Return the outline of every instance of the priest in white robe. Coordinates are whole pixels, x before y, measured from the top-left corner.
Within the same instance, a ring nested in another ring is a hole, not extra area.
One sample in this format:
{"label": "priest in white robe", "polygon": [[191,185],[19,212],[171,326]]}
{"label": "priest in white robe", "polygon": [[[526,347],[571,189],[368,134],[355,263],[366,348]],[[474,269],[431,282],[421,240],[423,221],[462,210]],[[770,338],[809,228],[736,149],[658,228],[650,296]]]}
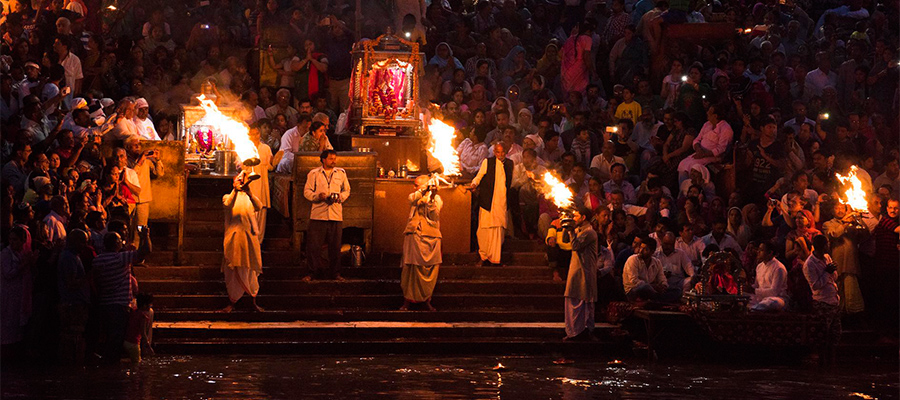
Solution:
{"label": "priest in white robe", "polygon": [[472,181],[471,189],[478,188],[477,201],[479,206],[477,236],[480,257],[483,265],[488,264],[500,264],[502,247],[508,224],[508,199],[507,194],[512,182],[512,175],[514,168],[513,162],[506,158],[506,149],[502,142],[492,148],[494,156],[484,160],[477,174]]}
{"label": "priest in white robe", "polygon": [[429,186],[429,176],[420,174],[415,181],[416,190],[408,196],[410,207],[408,223],[404,231],[402,262],[401,285],[404,297],[404,303],[400,310],[407,311],[412,303],[424,303],[428,310],[435,311],[431,304],[432,294],[436,284],[440,265],[442,261],[441,242],[442,238],[439,223],[442,200],[436,192],[436,187]]}
{"label": "priest in white robe", "polygon": [[594,326],[595,304],[597,300],[597,282],[598,238],[597,233],[593,230],[590,222],[593,216],[591,211],[585,207],[581,207],[573,216],[576,225],[574,228],[575,238],[572,242],[572,253],[567,279],[565,294],[565,321],[566,335],[565,340],[592,340],[591,336]]}
{"label": "priest in white robe", "polygon": [[274,160],[271,148],[266,144],[261,142],[259,129],[255,126],[251,126],[248,134],[251,141],[256,145],[259,154],[260,164],[249,168],[250,171],[260,176],[260,178],[249,183],[250,191],[260,202],[260,207],[256,214],[257,218],[257,224],[259,229],[258,240],[261,244],[265,238],[267,210],[271,207],[270,190],[270,185],[268,173],[274,169],[279,160]]}
{"label": "priest in white robe", "polygon": [[756,278],[753,284],[754,292],[750,304],[751,309],[755,311],[780,311],[784,309],[788,300],[788,274],[786,268],[780,261],[775,258],[774,246],[766,241],[762,241],[758,247],[757,259],[759,263],[756,268]]}
{"label": "priest in white robe", "polygon": [[256,298],[259,289],[258,275],[262,273],[261,266],[261,251],[258,237],[259,231],[256,212],[262,207],[258,198],[252,194],[246,178],[250,173],[245,170],[233,180],[233,191],[222,198],[225,209],[225,230],[224,245],[223,270],[230,304],[221,311],[228,313],[232,311],[237,301],[241,299],[245,293],[251,296],[254,310],[263,311],[256,303]]}

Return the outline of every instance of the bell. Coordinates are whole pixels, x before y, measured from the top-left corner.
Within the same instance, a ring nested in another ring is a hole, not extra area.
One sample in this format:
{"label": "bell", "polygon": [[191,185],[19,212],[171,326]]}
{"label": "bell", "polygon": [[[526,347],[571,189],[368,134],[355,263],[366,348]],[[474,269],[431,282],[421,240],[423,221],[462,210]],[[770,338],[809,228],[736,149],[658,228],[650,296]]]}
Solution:
{"label": "bell", "polygon": [[250,167],[252,167],[260,164],[261,160],[257,157],[253,157],[242,161],[243,166]]}

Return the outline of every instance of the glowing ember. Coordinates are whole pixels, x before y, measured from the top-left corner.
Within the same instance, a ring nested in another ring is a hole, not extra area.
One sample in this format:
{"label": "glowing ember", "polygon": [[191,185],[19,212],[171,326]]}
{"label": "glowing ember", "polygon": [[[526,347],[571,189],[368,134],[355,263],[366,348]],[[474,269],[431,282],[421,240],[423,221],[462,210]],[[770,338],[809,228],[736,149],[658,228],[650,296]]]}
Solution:
{"label": "glowing ember", "polygon": [[244,166],[252,166],[259,163],[259,156],[257,148],[249,138],[249,127],[242,122],[237,121],[228,117],[221,112],[213,101],[201,94],[198,98],[201,106],[206,113],[203,120],[210,125],[215,126],[219,129],[219,132],[230,140],[234,146],[234,149]]}
{"label": "glowing ember", "polygon": [[455,148],[453,147],[452,142],[455,136],[455,128],[437,119],[432,119],[429,125],[428,129],[430,133],[429,147],[428,152],[441,163],[443,170],[442,176],[451,176],[460,175],[460,167],[459,156]]}
{"label": "glowing ember", "polygon": [[573,198],[573,194],[567,186],[557,178],[549,172],[545,172],[543,176],[543,181],[546,186],[544,196],[548,199],[552,200],[555,205],[559,208],[564,208],[571,207],[573,203],[572,198]]}
{"label": "glowing ember", "polygon": [[[843,176],[836,173],[835,175],[842,185],[847,186],[847,189],[839,200],[843,204],[849,205],[853,211],[864,213],[868,212],[868,204],[865,191],[863,189],[862,182],[857,176],[857,168],[854,164],[847,175]],[[846,196],[846,200],[842,198]]]}

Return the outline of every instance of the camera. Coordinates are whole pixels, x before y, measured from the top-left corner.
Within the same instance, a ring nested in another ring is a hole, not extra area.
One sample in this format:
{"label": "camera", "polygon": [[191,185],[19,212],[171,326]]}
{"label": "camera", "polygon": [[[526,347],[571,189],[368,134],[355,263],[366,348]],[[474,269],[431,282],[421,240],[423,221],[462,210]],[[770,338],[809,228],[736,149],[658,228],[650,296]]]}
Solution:
{"label": "camera", "polygon": [[837,268],[837,266],[836,264],[832,262],[833,263],[828,263],[826,266],[825,271],[829,273],[833,273],[836,272]]}

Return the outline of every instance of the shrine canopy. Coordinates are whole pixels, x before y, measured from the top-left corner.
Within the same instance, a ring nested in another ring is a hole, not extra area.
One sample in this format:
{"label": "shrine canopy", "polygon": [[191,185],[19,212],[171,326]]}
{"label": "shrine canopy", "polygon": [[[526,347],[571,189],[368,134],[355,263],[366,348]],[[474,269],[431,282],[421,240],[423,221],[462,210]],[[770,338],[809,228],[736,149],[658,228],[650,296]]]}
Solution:
{"label": "shrine canopy", "polygon": [[422,131],[418,96],[419,88],[419,73],[422,67],[423,54],[419,52],[419,43],[411,42],[387,33],[373,40],[363,41],[357,44],[353,52],[353,68],[349,95],[350,99],[349,121],[351,130],[363,134],[400,135],[413,135]]}

